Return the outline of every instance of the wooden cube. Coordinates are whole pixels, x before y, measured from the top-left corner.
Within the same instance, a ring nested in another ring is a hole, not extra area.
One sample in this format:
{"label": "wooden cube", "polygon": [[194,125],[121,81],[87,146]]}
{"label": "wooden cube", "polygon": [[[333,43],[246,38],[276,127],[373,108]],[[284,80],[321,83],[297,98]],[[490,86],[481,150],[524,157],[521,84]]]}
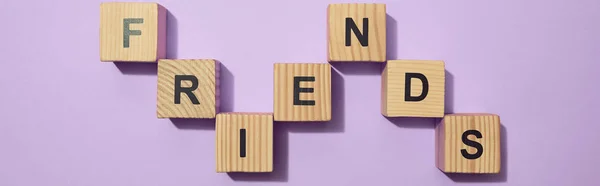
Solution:
{"label": "wooden cube", "polygon": [[166,9],[160,5],[156,3],[128,2],[109,2],[100,4],[100,55],[101,61],[138,62],[155,62],[159,59],[165,58],[166,54]]}
{"label": "wooden cube", "polygon": [[198,59],[188,60],[180,59],[176,60],[166,59],[161,59],[158,63],[158,73],[157,114],[158,118],[215,118],[218,111],[219,69],[220,64],[214,60],[210,59]]}
{"label": "wooden cube", "polygon": [[282,63],[274,64],[274,115],[275,121],[327,121],[331,120],[331,64],[321,64],[316,63],[310,64],[290,63],[286,64]]}
{"label": "wooden cube", "polygon": [[349,4],[330,4],[328,8],[328,60],[331,62],[386,62],[386,4],[356,3],[351,3]]}
{"label": "wooden cube", "polygon": [[381,109],[383,115],[390,117],[443,117],[444,113],[445,79],[445,69],[443,61],[420,60],[389,60],[382,74],[382,105]]}
{"label": "wooden cube", "polygon": [[272,172],[273,168],[273,117],[272,113],[218,113],[216,120],[216,168],[217,172]]}
{"label": "wooden cube", "polygon": [[449,173],[499,173],[501,165],[500,129],[500,120],[498,115],[490,114],[451,114],[445,116],[441,122],[436,127],[436,165],[441,171]]}

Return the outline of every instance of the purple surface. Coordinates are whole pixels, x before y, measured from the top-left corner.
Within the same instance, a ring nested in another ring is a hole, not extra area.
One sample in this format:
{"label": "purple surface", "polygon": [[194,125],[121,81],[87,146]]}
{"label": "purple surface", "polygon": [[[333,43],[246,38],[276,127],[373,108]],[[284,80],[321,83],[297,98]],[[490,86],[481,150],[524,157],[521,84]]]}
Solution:
{"label": "purple surface", "polygon": [[[172,120],[156,118],[156,64],[103,64],[99,60],[99,1],[65,0],[4,1],[0,7],[0,50],[3,56],[0,72],[0,118],[0,186],[119,186],[276,185],[378,185],[600,185],[598,175],[600,143],[598,119],[600,58],[600,0],[517,0],[387,1],[389,59],[438,59],[446,61],[447,79],[447,112],[488,112],[500,115],[503,127],[503,173],[498,175],[445,175],[434,166],[434,119],[387,119],[380,114],[380,74],[382,66],[378,64],[334,64],[338,72],[333,74],[334,120],[327,123],[275,123],[275,172],[270,174],[220,174],[215,172],[215,141],[214,120]],[[222,76],[223,110],[228,111],[271,112],[273,101],[273,62],[326,62],[326,7],[331,1],[182,1],[161,1],[168,11],[168,58],[214,58],[223,63]]]}

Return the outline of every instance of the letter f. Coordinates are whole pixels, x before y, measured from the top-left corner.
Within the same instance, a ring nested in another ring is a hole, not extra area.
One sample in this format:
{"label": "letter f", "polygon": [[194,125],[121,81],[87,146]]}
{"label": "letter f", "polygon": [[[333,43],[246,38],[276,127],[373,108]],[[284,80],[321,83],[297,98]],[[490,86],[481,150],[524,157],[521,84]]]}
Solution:
{"label": "letter f", "polygon": [[125,48],[129,48],[129,39],[130,35],[141,35],[141,31],[139,30],[130,30],[129,27],[130,24],[138,24],[143,23],[143,18],[125,18],[123,21],[123,47]]}

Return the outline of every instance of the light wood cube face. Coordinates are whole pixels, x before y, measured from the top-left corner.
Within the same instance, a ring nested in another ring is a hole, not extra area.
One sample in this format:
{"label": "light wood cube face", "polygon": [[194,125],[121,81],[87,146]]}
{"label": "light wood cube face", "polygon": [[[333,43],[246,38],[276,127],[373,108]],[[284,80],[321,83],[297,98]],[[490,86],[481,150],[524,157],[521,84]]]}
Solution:
{"label": "light wood cube face", "polygon": [[158,118],[215,118],[218,108],[218,92],[219,86],[218,82],[219,74],[219,63],[211,59],[199,60],[188,60],[182,59],[176,60],[160,59],[158,65],[158,73],[157,114]]}
{"label": "light wood cube face", "polygon": [[280,63],[274,65],[274,115],[275,121],[327,121],[331,120],[331,64],[308,64],[290,63],[288,64]]}
{"label": "light wood cube face", "polygon": [[423,60],[389,60],[382,74],[382,114],[389,117],[438,117],[440,118],[444,116],[445,86],[445,69],[443,61]]}
{"label": "light wood cube face", "polygon": [[492,114],[451,114],[445,116],[440,124],[436,125],[436,164],[438,168],[444,172],[451,173],[499,173],[501,165],[500,122],[499,116]]}
{"label": "light wood cube face", "polygon": [[108,3],[102,3],[100,7],[100,55],[101,61],[122,62],[155,62],[159,59],[166,57],[166,9],[160,5],[156,3],[128,2],[112,2]]}
{"label": "light wood cube face", "polygon": [[216,165],[217,172],[273,172],[273,117],[272,113],[218,113],[216,120]]}
{"label": "light wood cube face", "polygon": [[349,4],[330,4],[328,8],[328,60],[331,62],[386,62],[386,4],[351,3]]}

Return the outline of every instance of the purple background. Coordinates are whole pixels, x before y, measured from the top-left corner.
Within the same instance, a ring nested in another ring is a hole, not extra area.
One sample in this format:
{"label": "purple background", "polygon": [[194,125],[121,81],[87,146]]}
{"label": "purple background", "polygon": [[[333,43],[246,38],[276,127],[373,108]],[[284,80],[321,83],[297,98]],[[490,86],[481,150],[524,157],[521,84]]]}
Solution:
{"label": "purple background", "polygon": [[[600,0],[426,0],[378,1],[387,4],[388,59],[438,59],[446,61],[447,79],[447,112],[487,112],[499,114],[502,122],[503,172],[498,175],[445,175],[434,166],[434,119],[387,119],[380,114],[380,64],[335,64],[333,78],[334,120],[326,123],[275,123],[275,172],[268,174],[228,174],[215,172],[215,141],[214,120],[173,120],[156,118],[156,64],[115,64],[99,62],[99,1],[69,0],[31,0],[27,1],[4,1],[0,7],[0,50],[3,57],[0,69],[0,118],[0,185],[7,186],[117,186],[280,185],[357,185],[600,185],[598,174],[600,146],[599,127],[595,116],[599,115],[600,41]],[[223,63],[222,77],[223,111],[273,112],[273,62],[326,62],[326,9],[328,4],[341,1],[304,0],[300,1],[263,0],[253,1],[165,0],[160,3],[168,9],[168,58],[214,58]]]}

